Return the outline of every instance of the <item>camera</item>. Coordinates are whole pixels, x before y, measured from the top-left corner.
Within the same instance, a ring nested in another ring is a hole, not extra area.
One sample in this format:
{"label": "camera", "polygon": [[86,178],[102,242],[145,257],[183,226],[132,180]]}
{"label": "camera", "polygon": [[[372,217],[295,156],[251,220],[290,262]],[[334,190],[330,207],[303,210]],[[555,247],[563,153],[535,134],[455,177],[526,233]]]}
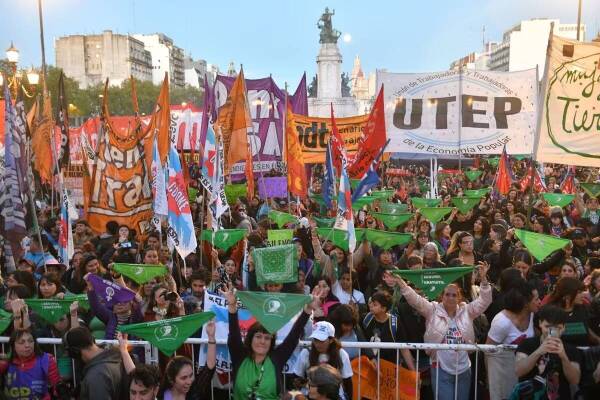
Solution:
{"label": "camera", "polygon": [[173,292],[166,292],[165,291],[164,296],[167,301],[176,301],[178,297],[177,293]]}

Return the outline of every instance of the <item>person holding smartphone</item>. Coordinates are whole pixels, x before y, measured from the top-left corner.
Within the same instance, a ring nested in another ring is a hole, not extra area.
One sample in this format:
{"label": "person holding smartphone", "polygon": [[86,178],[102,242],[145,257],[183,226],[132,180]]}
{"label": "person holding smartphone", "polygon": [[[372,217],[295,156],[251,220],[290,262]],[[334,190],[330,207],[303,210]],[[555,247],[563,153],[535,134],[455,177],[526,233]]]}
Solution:
{"label": "person holding smartphone", "polygon": [[517,347],[515,370],[520,382],[514,389],[512,398],[523,398],[523,392],[544,392],[543,398],[554,399],[559,398],[563,400],[572,398],[570,385],[575,385],[579,383],[581,374],[580,367],[582,355],[577,348],[563,342],[561,335],[564,331],[568,316],[566,311],[554,305],[546,305],[538,313],[539,327],[542,335],[526,339]]}

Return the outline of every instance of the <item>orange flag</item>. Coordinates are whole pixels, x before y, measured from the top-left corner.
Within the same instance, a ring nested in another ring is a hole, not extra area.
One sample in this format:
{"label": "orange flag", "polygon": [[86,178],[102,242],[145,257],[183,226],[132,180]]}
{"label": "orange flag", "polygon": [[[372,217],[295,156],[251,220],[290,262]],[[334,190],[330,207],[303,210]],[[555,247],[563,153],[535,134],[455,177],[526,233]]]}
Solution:
{"label": "orange flag", "polygon": [[31,144],[34,157],[34,168],[38,173],[43,183],[48,183],[52,181],[53,177],[53,155],[51,143],[51,134],[54,134],[54,121],[52,117],[52,110],[50,96],[46,93],[44,96],[43,107],[40,114],[38,106],[38,115],[33,119],[32,128],[32,135]]}
{"label": "orange flag", "polygon": [[295,126],[293,119],[294,117],[288,102],[287,112],[286,131],[286,158],[288,174],[288,189],[291,194],[304,198],[308,195],[308,186],[305,167],[302,150],[298,135],[294,128]]}
{"label": "orange flag", "polygon": [[224,173],[229,175],[234,164],[242,160],[246,160],[248,151],[247,129],[252,127],[252,121],[250,115],[244,76],[242,68],[232,87],[226,102],[220,109],[217,121],[222,137],[224,149]]}

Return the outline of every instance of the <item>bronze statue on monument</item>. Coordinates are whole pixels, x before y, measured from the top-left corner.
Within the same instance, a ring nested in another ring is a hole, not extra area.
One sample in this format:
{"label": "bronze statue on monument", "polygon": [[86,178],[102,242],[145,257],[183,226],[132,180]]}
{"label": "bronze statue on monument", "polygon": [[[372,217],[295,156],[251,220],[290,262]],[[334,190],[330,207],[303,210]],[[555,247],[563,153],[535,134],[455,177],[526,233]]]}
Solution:
{"label": "bronze statue on monument", "polygon": [[333,12],[329,12],[328,6],[325,11],[320,18],[317,23],[317,27],[321,30],[319,43],[323,44],[326,43],[331,43],[336,44],[339,37],[342,33],[332,28],[332,16],[336,14],[334,9]]}

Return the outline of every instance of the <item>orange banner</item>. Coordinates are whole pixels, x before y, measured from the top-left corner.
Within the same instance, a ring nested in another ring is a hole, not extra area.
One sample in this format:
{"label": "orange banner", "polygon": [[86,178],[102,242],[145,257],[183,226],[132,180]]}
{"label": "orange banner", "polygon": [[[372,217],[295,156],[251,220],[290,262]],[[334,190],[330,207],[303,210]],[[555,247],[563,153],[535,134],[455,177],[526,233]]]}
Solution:
{"label": "orange banner", "polygon": [[[401,400],[419,400],[419,392],[417,389],[417,379],[418,373],[401,367],[397,368],[396,365],[388,361],[381,359],[379,371],[377,369],[375,363],[370,360],[364,355],[359,358],[355,358],[351,363],[354,374],[352,378],[353,386],[353,400],[359,400],[359,376],[360,378],[360,399]],[[379,372],[379,392],[377,388],[378,376]]]}
{"label": "orange banner", "polygon": [[[325,163],[325,158],[326,148],[331,130],[331,118],[327,118],[309,117],[296,114],[293,114],[293,118],[294,125],[292,128],[298,135],[302,149],[305,163]],[[363,115],[354,117],[340,118],[336,118],[336,123],[348,154],[352,155],[357,152],[359,140],[368,120],[369,115]]]}

